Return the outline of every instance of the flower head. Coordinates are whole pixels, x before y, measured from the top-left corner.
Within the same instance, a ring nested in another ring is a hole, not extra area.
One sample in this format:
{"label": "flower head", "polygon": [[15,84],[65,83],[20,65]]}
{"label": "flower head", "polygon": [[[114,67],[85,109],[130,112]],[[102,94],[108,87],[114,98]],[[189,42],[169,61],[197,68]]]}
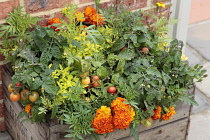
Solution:
{"label": "flower head", "polygon": [[96,110],[96,114],[92,122],[92,128],[96,129],[93,131],[99,134],[103,134],[108,132],[112,132],[114,131],[114,127],[112,121],[111,109],[109,107],[105,106],[101,106],[101,108]]}
{"label": "flower head", "polygon": [[169,107],[168,110],[168,112],[162,115],[161,118],[162,120],[166,120],[166,121],[172,118],[174,114],[176,114],[175,108],[173,107]]}
{"label": "flower head", "polygon": [[161,115],[161,111],[162,109],[159,105],[156,110],[155,108],[154,111],[154,115],[152,117],[153,121],[154,120],[160,119]]}
{"label": "flower head", "polygon": [[113,117],[113,123],[115,128],[120,129],[125,129],[129,127],[130,123],[134,120],[135,112],[133,107],[128,104],[122,103],[126,100],[124,98],[118,97],[118,98],[115,99],[117,100],[113,100],[112,104],[111,102],[111,108],[113,112],[114,116]]}
{"label": "flower head", "polygon": [[28,104],[27,106],[26,104],[25,111],[26,113],[30,113],[32,108],[31,105],[32,104]]}
{"label": "flower head", "polygon": [[156,5],[157,3],[158,7],[162,7],[165,8],[166,7],[164,3],[162,2],[157,2]]}
{"label": "flower head", "polygon": [[188,57],[187,57],[183,54],[182,53],[181,60],[184,61],[188,60]]}
{"label": "flower head", "polygon": [[75,17],[77,21],[81,22],[85,21],[85,18],[83,13],[78,11],[78,12],[75,13]]}

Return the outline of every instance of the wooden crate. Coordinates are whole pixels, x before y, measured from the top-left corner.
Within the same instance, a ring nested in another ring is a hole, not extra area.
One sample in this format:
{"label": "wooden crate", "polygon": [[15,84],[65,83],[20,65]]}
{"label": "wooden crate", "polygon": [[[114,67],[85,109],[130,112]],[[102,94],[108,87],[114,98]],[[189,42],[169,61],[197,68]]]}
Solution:
{"label": "wooden crate", "polygon": [[[12,102],[9,98],[9,94],[10,94],[7,90],[7,86],[11,81],[12,70],[8,65],[3,71],[3,88],[4,92],[5,114],[5,120],[7,128],[9,132],[12,136],[14,140],[67,140],[70,138],[63,138],[69,125],[61,125],[56,121],[50,120],[46,123],[36,123],[32,124],[29,122],[22,122],[17,117],[20,111],[22,111],[22,106],[17,102]],[[186,105],[182,103],[178,103],[176,107],[176,113],[173,118],[168,121],[161,121],[163,122],[155,121],[153,122],[151,127],[147,127],[140,125],[138,132],[141,140],[183,140],[187,139],[189,123],[189,118],[192,106]],[[101,140],[133,140],[134,138],[129,136],[130,134],[129,128],[125,130],[117,130],[113,132],[106,138],[100,136]]]}

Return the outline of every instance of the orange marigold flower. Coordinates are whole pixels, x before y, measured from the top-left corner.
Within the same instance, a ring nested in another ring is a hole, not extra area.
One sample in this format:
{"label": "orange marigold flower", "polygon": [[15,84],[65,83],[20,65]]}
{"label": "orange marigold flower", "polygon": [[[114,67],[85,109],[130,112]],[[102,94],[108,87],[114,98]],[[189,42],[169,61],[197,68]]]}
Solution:
{"label": "orange marigold flower", "polygon": [[169,109],[168,107],[169,111],[163,115],[161,117],[162,120],[166,120],[166,121],[172,118],[174,114],[176,114],[175,108],[173,107],[169,107]]}
{"label": "orange marigold flower", "polygon": [[108,132],[112,132],[114,131],[114,127],[112,123],[112,118],[111,111],[110,107],[105,106],[101,106],[101,108],[96,110],[96,114],[92,122],[92,128],[97,129],[93,131],[99,134],[103,134]]}
{"label": "orange marigold flower", "polygon": [[25,111],[26,113],[30,113],[32,108],[31,105],[32,104],[28,104],[27,106],[26,104]]}
{"label": "orange marigold flower", "polygon": [[88,17],[92,15],[96,14],[96,9],[95,9],[92,7],[87,7],[84,9],[84,13],[85,17]]}
{"label": "orange marigold flower", "polygon": [[154,115],[152,117],[153,120],[156,120],[161,118],[161,111],[162,109],[159,105],[157,109],[154,109]]}
{"label": "orange marigold flower", "polygon": [[[62,23],[59,18],[53,18],[48,21],[48,25],[57,24],[61,24]],[[59,31],[60,30],[56,28],[58,27],[53,26],[49,27],[55,30],[55,31]]]}
{"label": "orange marigold flower", "polygon": [[59,24],[57,23],[62,23],[59,18],[53,18],[48,21],[48,25],[57,24],[55,23]]}
{"label": "orange marigold flower", "polygon": [[118,129],[125,129],[129,127],[130,123],[134,120],[135,112],[133,107],[127,104],[123,103],[126,100],[123,98],[119,97],[117,98],[115,99],[117,100],[113,100],[112,104],[111,102],[111,107],[114,115],[113,118],[114,127]]}

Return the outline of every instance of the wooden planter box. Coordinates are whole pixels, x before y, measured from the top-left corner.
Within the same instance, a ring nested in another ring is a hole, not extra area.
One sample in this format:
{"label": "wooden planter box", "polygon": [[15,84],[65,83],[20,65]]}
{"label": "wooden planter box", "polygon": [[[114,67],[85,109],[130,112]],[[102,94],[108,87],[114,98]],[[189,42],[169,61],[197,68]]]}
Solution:
{"label": "wooden planter box", "polygon": [[[11,81],[12,69],[7,66],[3,71],[3,87],[4,93],[5,115],[5,120],[7,129],[13,138],[15,140],[68,140],[71,138],[63,138],[69,125],[60,125],[57,121],[51,120],[46,123],[36,123],[32,124],[26,121],[21,123],[21,120],[17,118],[18,114],[22,111],[22,106],[18,102],[14,102],[9,99],[9,94],[10,94],[7,90],[7,86]],[[155,121],[153,122],[151,127],[146,127],[140,124],[140,129],[138,130],[140,139],[143,140],[185,140],[187,139],[189,123],[190,123],[189,118],[191,111],[192,106],[186,105],[183,103],[178,103],[176,107],[176,113],[173,118],[168,121],[161,121],[163,122]],[[130,137],[130,133],[129,128],[125,130],[117,130],[110,134],[108,138],[101,136],[101,140],[134,140],[134,138]]]}

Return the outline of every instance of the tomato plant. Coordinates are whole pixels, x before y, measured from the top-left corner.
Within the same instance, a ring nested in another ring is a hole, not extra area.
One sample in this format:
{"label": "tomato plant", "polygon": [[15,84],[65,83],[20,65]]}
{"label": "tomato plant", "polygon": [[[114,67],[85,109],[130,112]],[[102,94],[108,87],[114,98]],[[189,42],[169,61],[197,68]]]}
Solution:
{"label": "tomato plant", "polygon": [[143,47],[141,50],[142,54],[148,54],[149,53],[149,49],[147,47]]}
{"label": "tomato plant", "polygon": [[16,89],[12,87],[12,83],[10,83],[7,88],[8,88],[8,90],[10,93],[15,91]]}
{"label": "tomato plant", "polygon": [[13,101],[18,101],[20,98],[20,93],[16,93],[16,95],[13,91],[10,95],[10,99]]}
{"label": "tomato plant", "polygon": [[29,99],[31,102],[35,102],[39,97],[39,93],[35,91],[32,91],[30,95],[29,94]]}
{"label": "tomato plant", "polygon": [[116,93],[117,89],[115,88],[117,87],[111,86],[107,88],[107,92],[112,93]]}
{"label": "tomato plant", "polygon": [[82,84],[86,85],[90,84],[90,77],[86,77],[82,79]]}
{"label": "tomato plant", "polygon": [[21,96],[21,99],[26,100],[30,97],[29,96],[30,91],[28,89],[24,89],[20,92]]}

